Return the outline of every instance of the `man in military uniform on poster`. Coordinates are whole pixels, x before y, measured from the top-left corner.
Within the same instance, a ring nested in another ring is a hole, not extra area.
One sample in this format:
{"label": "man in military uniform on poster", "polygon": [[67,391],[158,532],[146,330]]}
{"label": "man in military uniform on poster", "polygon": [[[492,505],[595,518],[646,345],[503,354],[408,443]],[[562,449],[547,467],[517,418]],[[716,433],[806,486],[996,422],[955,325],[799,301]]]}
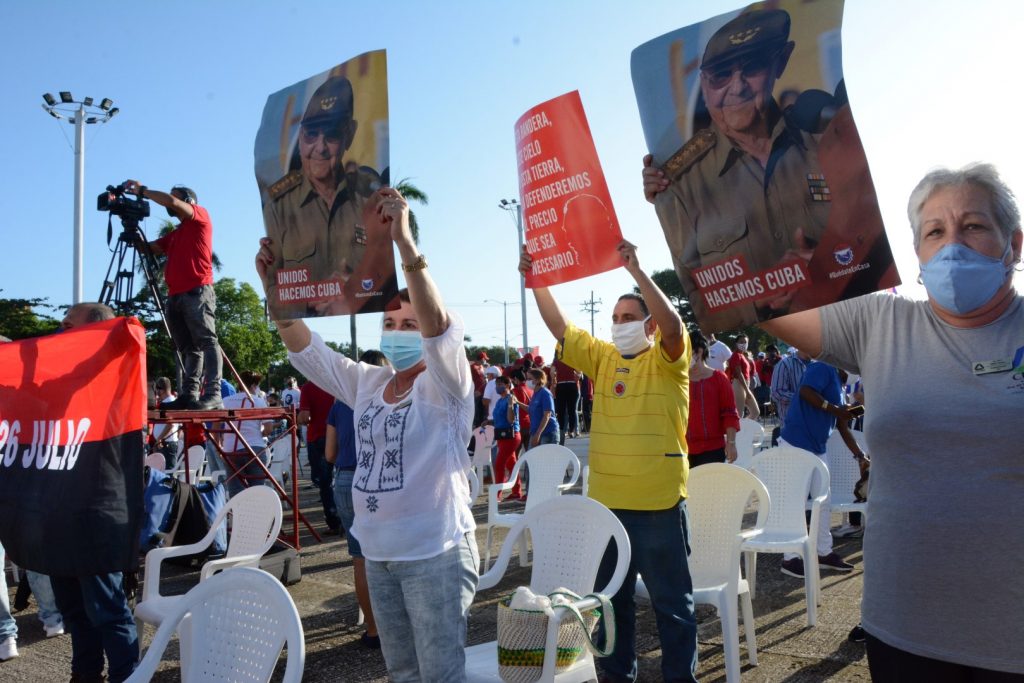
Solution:
{"label": "man in military uniform on poster", "polygon": [[741,255],[746,261],[746,276],[752,276],[793,258],[806,264],[825,229],[831,203],[830,189],[819,165],[817,140],[795,123],[792,107],[783,112],[774,98],[773,87],[785,69],[796,44],[789,40],[790,16],[784,10],[756,10],[739,15],[716,32],[706,46],[699,73],[701,91],[712,125],[698,132],[659,169],[648,155],[644,160],[645,197],[655,205],[684,291],[703,327],[716,330],[736,329],[786,312],[790,296],[768,298],[709,312],[691,271]]}
{"label": "man in military uniform on poster", "polygon": [[[361,219],[362,207],[368,197],[383,184],[379,175],[367,167],[358,167],[348,174],[342,157],[354,140],[358,122],[353,119],[353,90],[348,78],[333,75],[317,88],[309,102],[301,121],[298,142],[300,166],[270,186],[264,209],[264,221],[278,269],[305,268],[309,277],[301,285],[335,280],[343,285],[356,270],[366,250],[367,234]],[[316,304],[276,302],[277,282],[268,291],[277,318],[349,313],[355,308],[362,310],[383,310],[383,300],[375,309],[370,301],[376,297],[338,299],[333,302]],[[382,283],[375,282],[372,288],[381,289]]]}

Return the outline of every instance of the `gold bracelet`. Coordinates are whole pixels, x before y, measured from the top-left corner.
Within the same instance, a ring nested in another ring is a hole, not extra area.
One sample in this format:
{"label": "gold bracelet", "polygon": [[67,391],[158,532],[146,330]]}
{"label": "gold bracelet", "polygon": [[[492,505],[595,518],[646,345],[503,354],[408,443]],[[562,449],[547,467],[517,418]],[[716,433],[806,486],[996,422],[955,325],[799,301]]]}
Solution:
{"label": "gold bracelet", "polygon": [[403,271],[409,273],[425,269],[428,267],[427,261],[424,255],[420,254],[414,262],[410,264],[403,263],[402,266]]}

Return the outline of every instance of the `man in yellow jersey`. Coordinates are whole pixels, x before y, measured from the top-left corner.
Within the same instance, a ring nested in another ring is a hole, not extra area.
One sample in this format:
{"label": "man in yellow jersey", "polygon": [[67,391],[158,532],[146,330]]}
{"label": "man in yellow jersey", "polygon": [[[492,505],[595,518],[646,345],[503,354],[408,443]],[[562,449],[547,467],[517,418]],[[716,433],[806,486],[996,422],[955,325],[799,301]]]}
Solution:
{"label": "man in yellow jersey", "polygon": [[[656,613],[662,653],[663,681],[696,681],[697,645],[691,578],[688,566],[688,525],[685,505],[687,469],[685,437],[687,422],[690,349],[680,316],[657,285],[641,270],[634,245],[624,240],[618,247],[625,268],[635,280],[641,295],[624,294],[613,307],[612,343],[599,340],[569,322],[547,287],[533,288],[538,308],[550,332],[559,342],[559,358],[595,381],[589,455],[589,496],[609,507],[626,528],[631,544],[631,559],[625,582],[613,599],[617,638],[613,654],[601,660],[601,682],[636,681],[637,672],[634,593],[637,573],[642,575]],[[610,546],[602,561],[597,583],[602,586],[612,575],[618,553]],[[519,268],[524,275],[531,270],[532,259],[524,247]]]}

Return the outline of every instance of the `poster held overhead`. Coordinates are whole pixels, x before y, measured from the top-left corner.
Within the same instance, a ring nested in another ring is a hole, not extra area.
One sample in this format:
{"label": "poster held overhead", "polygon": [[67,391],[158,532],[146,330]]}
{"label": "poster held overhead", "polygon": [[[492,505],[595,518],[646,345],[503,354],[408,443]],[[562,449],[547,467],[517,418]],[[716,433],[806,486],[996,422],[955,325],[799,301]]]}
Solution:
{"label": "poster held overhead", "polygon": [[884,229],[875,191],[843,82],[841,54],[842,0],[783,0],[766,10],[759,4],[666,34],[638,47],[632,54],[632,74],[645,137],[655,165],[664,173],[669,185],[653,199],[682,287],[704,333],[732,330],[765,320],[895,286],[899,280]]}
{"label": "poster held overhead", "polygon": [[515,124],[515,135],[526,246],[533,259],[533,269],[526,277],[526,287],[542,287],[572,281],[619,267],[622,262],[616,249],[622,236],[579,95],[577,90],[532,107]]}
{"label": "poster held overhead", "polygon": [[366,53],[270,95],[255,142],[255,171],[262,202],[265,227],[275,261],[268,270],[268,305],[275,320],[382,311],[396,305],[397,286],[394,259],[387,225],[378,217],[376,190],[389,183],[387,68],[385,50]]}

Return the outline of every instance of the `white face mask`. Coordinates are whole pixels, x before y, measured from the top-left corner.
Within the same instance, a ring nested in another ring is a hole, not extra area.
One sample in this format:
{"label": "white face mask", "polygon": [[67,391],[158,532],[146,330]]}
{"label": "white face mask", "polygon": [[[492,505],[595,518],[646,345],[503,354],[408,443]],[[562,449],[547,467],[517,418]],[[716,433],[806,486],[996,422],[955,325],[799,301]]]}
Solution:
{"label": "white face mask", "polygon": [[625,356],[635,355],[649,348],[652,343],[645,330],[645,325],[650,316],[641,321],[636,321],[611,325],[612,340],[618,351]]}
{"label": "white face mask", "polygon": [[737,350],[744,352],[746,351],[748,347],[748,343],[740,343],[736,345]]}
{"label": "white face mask", "polygon": [[536,388],[536,383],[535,381],[531,379],[526,381],[526,386],[530,389],[532,390]]}

